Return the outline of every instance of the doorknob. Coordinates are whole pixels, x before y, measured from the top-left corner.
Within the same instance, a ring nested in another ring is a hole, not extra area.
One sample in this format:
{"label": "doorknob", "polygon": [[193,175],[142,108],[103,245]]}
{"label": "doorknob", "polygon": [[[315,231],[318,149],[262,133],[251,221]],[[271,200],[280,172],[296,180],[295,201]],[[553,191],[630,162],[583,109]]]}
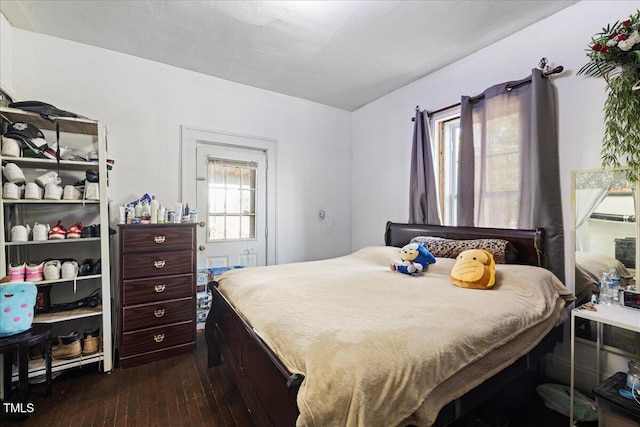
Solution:
{"label": "doorknob", "polygon": [[198,249],[200,250],[198,251],[204,251],[206,250],[206,246],[204,245],[200,245]]}
{"label": "doorknob", "polygon": [[200,227],[205,227],[206,225],[205,221],[200,221],[199,224]]}

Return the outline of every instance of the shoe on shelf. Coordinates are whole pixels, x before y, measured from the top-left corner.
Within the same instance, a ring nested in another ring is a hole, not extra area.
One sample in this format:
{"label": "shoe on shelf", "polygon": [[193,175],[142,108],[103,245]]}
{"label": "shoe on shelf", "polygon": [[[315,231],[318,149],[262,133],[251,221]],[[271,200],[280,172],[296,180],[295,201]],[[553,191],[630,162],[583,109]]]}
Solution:
{"label": "shoe on shelf", "polygon": [[84,199],[87,200],[99,200],[100,198],[99,189],[99,185],[98,183],[86,182],[85,184],[84,195]]}
{"label": "shoe on shelf", "polygon": [[78,262],[73,260],[69,260],[71,261],[66,261],[62,264],[61,269],[61,279],[72,279],[78,277],[79,269]]}
{"label": "shoe on shelf", "polygon": [[36,178],[35,181],[40,187],[45,188],[46,188],[47,184],[61,184],[61,179],[55,171],[50,171]]}
{"label": "shoe on shelf", "polygon": [[49,234],[49,240],[56,240],[65,239],[67,234],[67,230],[61,223],[61,221],[58,221],[56,225],[50,229]]}
{"label": "shoe on shelf", "polygon": [[12,182],[7,182],[3,184],[2,199],[13,200],[19,200],[22,196],[24,192],[25,188],[23,185],[18,185]]}
{"label": "shoe on shelf", "polygon": [[60,185],[52,183],[48,183],[45,188],[44,197],[44,199],[49,200],[60,200],[62,197],[63,193],[63,189]]}
{"label": "shoe on shelf", "polygon": [[94,354],[98,352],[100,348],[100,343],[101,339],[100,334],[100,329],[99,327],[93,330],[85,329],[83,330],[84,336],[83,344],[82,355],[90,355]]}
{"label": "shoe on shelf", "polygon": [[29,225],[16,225],[11,228],[11,242],[27,242],[29,239],[29,235],[31,231]]}
{"label": "shoe on shelf", "polygon": [[33,241],[45,241],[49,239],[49,235],[50,227],[48,224],[44,224],[34,223],[34,226],[32,231]]}
{"label": "shoe on shelf", "polygon": [[86,182],[94,183],[98,183],[99,181],[99,174],[97,170],[96,170],[91,169],[87,170],[85,174],[86,178]]}
{"label": "shoe on shelf", "polygon": [[7,181],[12,182],[16,184],[23,184],[25,181],[25,177],[23,171],[14,163],[7,163],[3,168],[3,174],[7,180]]}
{"label": "shoe on shelf", "polygon": [[67,234],[67,239],[75,239],[80,238],[82,237],[82,233],[84,228],[81,222],[77,222],[68,229]]}
{"label": "shoe on shelf", "polygon": [[17,266],[13,266],[9,263],[8,270],[8,274],[10,278],[10,282],[25,282],[26,263],[22,264]]}
{"label": "shoe on shelf", "polygon": [[87,276],[93,274],[92,272],[94,267],[94,261],[91,259],[85,259],[79,266],[78,272],[78,276]]}
{"label": "shoe on shelf", "polygon": [[4,157],[20,157],[20,145],[18,141],[12,138],[2,136],[2,142],[1,155]]}
{"label": "shoe on shelf", "polygon": [[72,185],[67,185],[64,187],[63,196],[63,200],[81,200],[83,195],[83,191],[80,190],[80,188]]}
{"label": "shoe on shelf", "polygon": [[34,182],[30,182],[26,184],[25,189],[25,199],[30,200],[40,200],[43,198],[44,194],[44,189],[40,187],[35,183]]}
{"label": "shoe on shelf", "polygon": [[73,359],[81,356],[82,351],[81,346],[79,335],[77,331],[71,331],[69,335],[63,336],[58,336],[58,344],[56,348],[52,351],[52,359],[57,360]]}
{"label": "shoe on shelf", "polygon": [[43,275],[45,280],[59,280],[61,276],[60,277],[61,269],[61,262],[58,260],[53,260],[45,262],[43,271]]}
{"label": "shoe on shelf", "polygon": [[35,282],[42,281],[43,279],[44,262],[40,262],[42,263],[36,265],[34,264],[27,264],[26,267],[25,277],[25,281],[30,282]]}

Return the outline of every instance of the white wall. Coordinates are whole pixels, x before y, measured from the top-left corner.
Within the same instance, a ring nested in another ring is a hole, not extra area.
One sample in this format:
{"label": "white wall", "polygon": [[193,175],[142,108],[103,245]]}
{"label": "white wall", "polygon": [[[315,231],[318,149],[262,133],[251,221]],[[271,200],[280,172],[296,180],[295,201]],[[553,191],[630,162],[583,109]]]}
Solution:
{"label": "white wall", "polygon": [[[35,99],[53,104],[60,108],[104,121],[108,130],[108,150],[116,157],[116,165],[111,176],[111,188],[115,206],[133,200],[145,193],[154,194],[164,204],[180,202],[180,125],[188,125],[193,127],[267,138],[277,140],[277,259],[279,263],[329,257],[348,253],[351,248],[351,187],[350,112],[196,73],[127,55],[13,28],[12,86],[19,100]],[[321,222],[316,217],[319,208],[326,210],[326,219]]]}
{"label": "white wall", "polygon": [[13,72],[12,67],[13,45],[13,29],[6,19],[5,16],[0,13],[0,84],[3,90],[8,91],[12,93],[13,89]]}
{"label": "white wall", "polygon": [[[600,146],[604,128],[602,110],[605,97],[604,80],[575,76],[580,67],[587,62],[585,49],[593,34],[609,23],[626,18],[638,8],[638,1],[582,1],[498,42],[371,103],[355,111],[352,116],[352,143],[353,149],[352,180],[352,245],[354,249],[371,244],[382,244],[385,221],[407,222],[408,218],[409,170],[413,124],[410,119],[414,116],[417,104],[421,109],[434,110],[459,102],[461,95],[475,95],[494,84],[526,77],[542,57],[547,57],[553,66],[562,65],[565,69],[564,74],[554,77],[558,98],[560,172],[563,203],[567,278],[571,287],[573,276],[569,258],[571,229],[570,208],[571,170],[597,168],[600,164]],[[562,364],[567,361],[567,339],[559,351]],[[568,379],[568,371],[563,364],[558,375]]]}

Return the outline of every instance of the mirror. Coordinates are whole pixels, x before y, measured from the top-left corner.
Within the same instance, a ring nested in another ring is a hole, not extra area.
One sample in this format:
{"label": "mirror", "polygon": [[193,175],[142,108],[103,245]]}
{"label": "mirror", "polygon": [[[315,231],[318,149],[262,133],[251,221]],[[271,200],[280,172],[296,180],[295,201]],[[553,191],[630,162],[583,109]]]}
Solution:
{"label": "mirror", "polygon": [[[625,170],[598,170],[572,171],[572,195],[574,262],[574,292],[577,298],[576,306],[590,301],[592,294],[599,292],[598,284],[604,272],[619,277],[622,286],[630,290],[636,290],[637,277],[636,270],[640,266],[637,245],[639,230],[637,218],[638,212],[638,184],[633,184],[628,180]],[[640,355],[640,334],[609,326],[603,332],[603,344],[613,347],[636,356]],[[595,341],[595,329],[590,321],[583,321],[576,330],[576,336]],[[615,294],[616,299],[610,303],[619,303]]]}

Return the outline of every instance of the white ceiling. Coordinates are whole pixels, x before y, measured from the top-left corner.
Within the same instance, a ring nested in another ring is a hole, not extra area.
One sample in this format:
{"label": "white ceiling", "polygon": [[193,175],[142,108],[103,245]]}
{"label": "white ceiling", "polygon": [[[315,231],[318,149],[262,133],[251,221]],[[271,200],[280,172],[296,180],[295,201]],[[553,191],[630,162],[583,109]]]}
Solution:
{"label": "white ceiling", "polygon": [[0,10],[14,27],[112,50],[351,111],[503,38],[576,2],[531,0],[505,1],[470,0],[424,1],[184,1],[136,0],[123,1],[69,0],[0,0]]}

